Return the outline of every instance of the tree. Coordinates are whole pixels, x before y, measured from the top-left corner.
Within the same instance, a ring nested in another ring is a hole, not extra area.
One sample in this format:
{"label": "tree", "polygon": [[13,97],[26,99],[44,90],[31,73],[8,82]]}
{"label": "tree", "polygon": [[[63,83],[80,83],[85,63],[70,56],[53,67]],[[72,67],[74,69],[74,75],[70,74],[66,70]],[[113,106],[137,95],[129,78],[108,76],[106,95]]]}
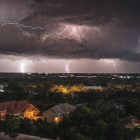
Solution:
{"label": "tree", "polygon": [[83,84],[79,84],[78,87],[79,90],[83,90],[82,89],[84,85]]}
{"label": "tree", "polygon": [[6,135],[10,135],[9,136],[14,138],[14,137],[18,136],[18,133],[17,133],[20,128],[20,120],[18,119],[9,119],[5,121],[4,124],[5,125],[4,128],[4,132]]}

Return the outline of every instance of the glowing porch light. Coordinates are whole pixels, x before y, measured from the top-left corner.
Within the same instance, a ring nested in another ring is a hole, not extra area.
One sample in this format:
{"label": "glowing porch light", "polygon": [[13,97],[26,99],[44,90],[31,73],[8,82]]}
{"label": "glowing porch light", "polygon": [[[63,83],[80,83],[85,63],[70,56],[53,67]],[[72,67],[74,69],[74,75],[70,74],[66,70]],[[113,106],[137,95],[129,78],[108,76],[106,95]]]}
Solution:
{"label": "glowing porch light", "polygon": [[58,119],[59,118],[55,117],[55,121],[58,121]]}

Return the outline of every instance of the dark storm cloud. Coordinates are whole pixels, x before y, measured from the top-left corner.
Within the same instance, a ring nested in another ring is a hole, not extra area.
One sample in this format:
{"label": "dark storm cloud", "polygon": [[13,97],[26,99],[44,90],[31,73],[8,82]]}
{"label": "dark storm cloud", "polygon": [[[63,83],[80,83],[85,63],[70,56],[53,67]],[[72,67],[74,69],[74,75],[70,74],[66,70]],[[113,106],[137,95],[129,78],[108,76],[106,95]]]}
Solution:
{"label": "dark storm cloud", "polygon": [[34,17],[38,16],[53,17],[64,17],[66,21],[71,22],[75,24],[77,23],[78,25],[84,23],[84,22],[88,23],[92,22],[93,24],[97,24],[97,25],[101,24],[105,24],[111,21],[113,17],[116,18],[123,24],[131,25],[133,21],[134,18],[135,22],[140,17],[139,13],[140,1],[138,0],[132,1],[134,0],[126,0],[128,1],[122,0],[105,0],[107,1],[99,0],[66,0],[59,0],[55,1],[45,0],[38,1],[40,0],[33,0],[38,3],[32,3],[29,7],[34,9]]}
{"label": "dark storm cloud", "polygon": [[[23,32],[17,26],[13,25],[0,25],[0,52],[3,54],[11,54],[28,56],[31,55],[41,55],[46,56],[52,58],[64,58],[68,59],[77,58],[89,58],[93,59],[110,58],[118,58],[123,60],[134,61],[140,61],[140,53],[136,50],[138,50],[140,46],[138,41],[140,37],[140,14],[139,10],[140,6],[140,1],[134,1],[130,0],[126,1],[118,0],[109,0],[105,1],[101,0],[96,1],[92,0],[35,0],[33,1],[29,0],[19,1],[15,0],[11,2],[10,0],[5,1],[1,2],[4,6],[6,3],[6,20],[18,21],[19,23],[20,18],[24,17],[20,23],[25,25],[36,26],[42,26],[50,25],[43,30],[39,30],[41,29],[34,30],[30,28],[22,28]],[[63,31],[68,24],[69,26],[63,34],[52,34],[55,32],[59,33]],[[15,12],[10,12],[13,8]],[[21,11],[18,10],[20,6]]]}
{"label": "dark storm cloud", "polygon": [[[22,17],[26,16],[32,12],[31,9],[28,8],[29,3],[30,4],[29,0],[12,0],[14,1],[6,0],[0,0],[0,15],[1,19],[4,12],[5,17],[6,20],[16,20],[14,19],[18,20]],[[5,13],[4,11],[5,9]]]}

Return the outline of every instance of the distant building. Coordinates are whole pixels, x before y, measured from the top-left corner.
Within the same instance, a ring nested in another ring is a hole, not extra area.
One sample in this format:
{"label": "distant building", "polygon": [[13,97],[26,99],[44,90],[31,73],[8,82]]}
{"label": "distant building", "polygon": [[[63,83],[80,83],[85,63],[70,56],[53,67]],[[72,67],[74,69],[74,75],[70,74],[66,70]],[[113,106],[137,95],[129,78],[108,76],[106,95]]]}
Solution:
{"label": "distant building", "polygon": [[83,86],[82,90],[87,89],[98,90],[102,91],[103,89],[103,87],[101,86]]}
{"label": "distant building", "polygon": [[23,101],[12,101],[0,103],[0,118],[1,120],[5,120],[6,118],[6,114],[13,115],[21,116],[22,117],[27,117],[36,119],[34,118],[39,114],[40,110],[35,107],[27,101],[25,100],[21,100]]}
{"label": "distant building", "polygon": [[62,104],[57,105],[51,108],[43,113],[42,113],[43,115],[43,119],[45,119],[46,117],[47,121],[47,122],[52,123],[57,123],[61,121],[62,121],[63,117],[64,116],[68,114],[77,108],[71,105],[66,103],[62,103]]}

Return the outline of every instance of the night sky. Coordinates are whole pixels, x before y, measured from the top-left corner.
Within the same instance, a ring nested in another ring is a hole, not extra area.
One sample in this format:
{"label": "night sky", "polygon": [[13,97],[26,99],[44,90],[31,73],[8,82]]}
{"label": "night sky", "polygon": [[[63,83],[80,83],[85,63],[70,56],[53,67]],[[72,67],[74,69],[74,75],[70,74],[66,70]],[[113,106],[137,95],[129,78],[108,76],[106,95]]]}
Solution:
{"label": "night sky", "polygon": [[56,73],[128,73],[140,73],[140,0],[0,0],[0,72],[23,72]]}

